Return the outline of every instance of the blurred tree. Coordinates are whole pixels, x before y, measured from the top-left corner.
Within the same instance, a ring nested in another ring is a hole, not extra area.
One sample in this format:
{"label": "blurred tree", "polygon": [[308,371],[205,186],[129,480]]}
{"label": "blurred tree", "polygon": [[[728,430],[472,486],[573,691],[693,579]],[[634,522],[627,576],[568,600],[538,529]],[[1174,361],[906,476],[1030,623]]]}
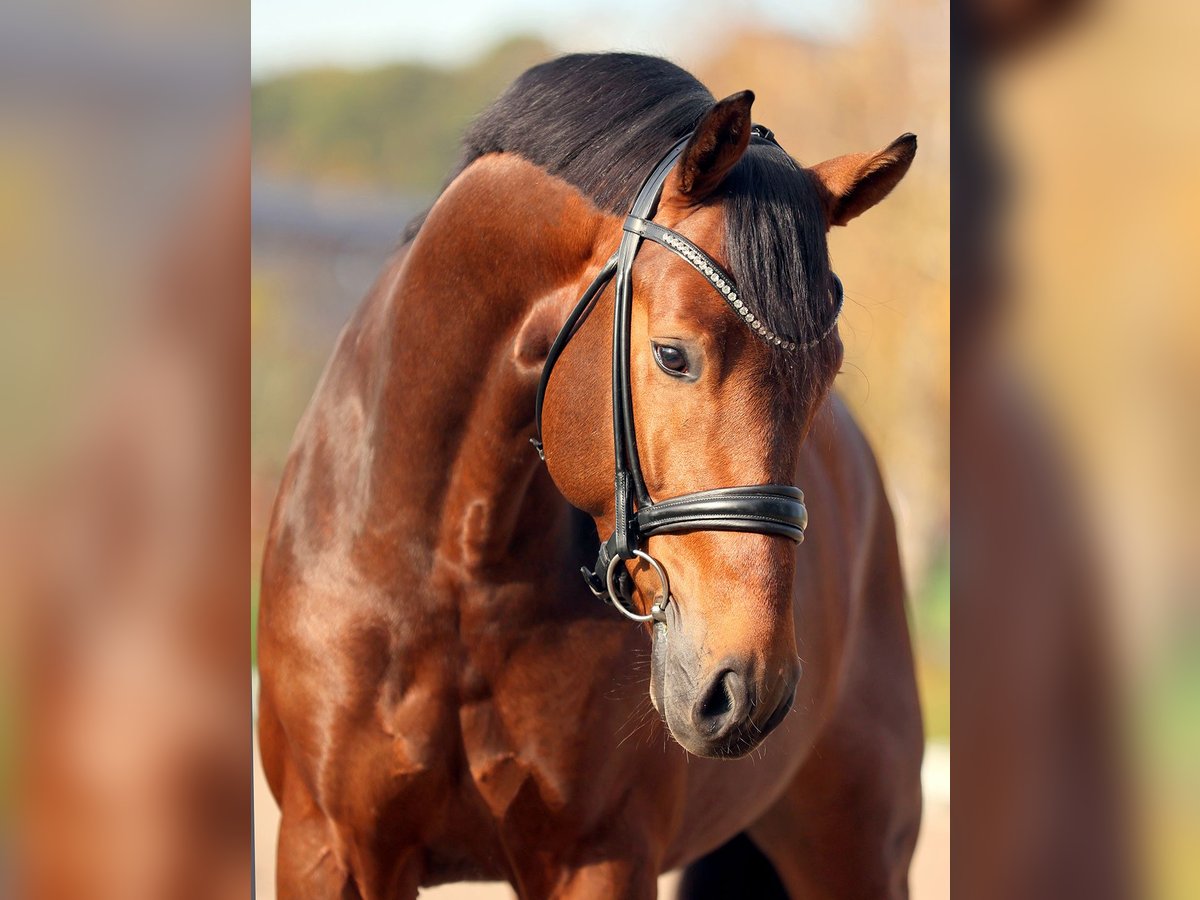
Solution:
{"label": "blurred tree", "polygon": [[358,186],[386,187],[427,196],[439,189],[457,152],[458,141],[468,122],[496,96],[498,90],[530,66],[553,56],[553,50],[537,39],[517,36],[500,44],[482,58],[462,68],[441,68],[421,63],[402,63],[366,70],[319,69],[290,74],[259,82],[252,87],[253,166],[276,177]]}

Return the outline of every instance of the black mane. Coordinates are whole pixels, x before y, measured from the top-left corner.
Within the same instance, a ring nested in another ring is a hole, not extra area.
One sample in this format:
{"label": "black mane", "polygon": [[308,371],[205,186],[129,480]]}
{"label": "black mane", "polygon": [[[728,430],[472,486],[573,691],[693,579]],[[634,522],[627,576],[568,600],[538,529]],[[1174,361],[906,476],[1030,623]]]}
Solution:
{"label": "black mane", "polygon": [[[693,130],[715,101],[710,92],[688,72],[664,59],[636,54],[571,54],[528,69],[472,123],[464,136],[462,154],[450,180],[481,156],[491,153],[515,153],[578,188],[600,208],[618,215],[626,213],[643,178],[675,142]],[[804,343],[824,333],[834,313],[823,207],[813,177],[776,146],[753,143],[719,189],[726,213],[726,256],[741,293],[768,328]],[[822,392],[841,362],[841,341],[833,334],[816,347],[778,359],[808,390]],[[421,223],[416,221],[405,238],[414,236]]]}

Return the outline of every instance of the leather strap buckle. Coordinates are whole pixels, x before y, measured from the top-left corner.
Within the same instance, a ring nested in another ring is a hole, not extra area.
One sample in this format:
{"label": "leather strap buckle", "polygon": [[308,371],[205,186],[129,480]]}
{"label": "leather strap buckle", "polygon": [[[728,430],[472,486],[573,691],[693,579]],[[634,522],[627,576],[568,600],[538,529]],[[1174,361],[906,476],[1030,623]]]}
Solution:
{"label": "leather strap buckle", "polygon": [[589,590],[598,598],[608,602],[607,590],[603,580],[585,566],[580,566],[580,572]]}
{"label": "leather strap buckle", "polygon": [[753,124],[751,131],[751,136],[759,138],[778,146],[778,142],[773,131],[765,126],[758,124]]}

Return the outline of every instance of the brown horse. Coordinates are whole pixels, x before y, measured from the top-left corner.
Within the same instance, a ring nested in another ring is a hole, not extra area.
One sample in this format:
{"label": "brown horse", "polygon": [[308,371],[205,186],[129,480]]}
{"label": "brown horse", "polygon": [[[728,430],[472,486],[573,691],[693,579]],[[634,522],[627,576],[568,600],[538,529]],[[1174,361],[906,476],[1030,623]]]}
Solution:
{"label": "brown horse", "polygon": [[[262,761],[282,810],[277,883],[282,897],[414,897],[420,885],[506,878],[522,897],[654,897],[659,873],[706,858],[709,870],[753,842],[792,897],[903,897],[920,817],[922,736],[893,521],[870,449],[829,388],[842,358],[825,234],[877,203],[898,183],[915,154],[915,138],[803,169],[771,141],[751,141],[750,92],[718,102],[687,73],[659,59],[629,55],[570,56],[529,70],[470,128],[457,172],[345,329],[296,437],[277,502],[264,562],[260,632]],[[613,255],[638,185],[673,146],[684,149],[666,177],[653,219],[701,249],[738,284],[743,313],[668,247],[646,241],[633,270],[628,362],[633,421],[647,493],[662,498],[720,487],[794,482],[806,488],[811,536],[799,549],[784,535],[740,530],[657,533],[642,544],[670,574],[669,593],[642,560],[628,563],[631,610],[666,609],[639,627],[598,601],[579,576],[619,517],[613,486],[613,290],[604,290],[558,360],[544,400],[545,467],[532,449],[534,396],[552,344],[577,299]]]}

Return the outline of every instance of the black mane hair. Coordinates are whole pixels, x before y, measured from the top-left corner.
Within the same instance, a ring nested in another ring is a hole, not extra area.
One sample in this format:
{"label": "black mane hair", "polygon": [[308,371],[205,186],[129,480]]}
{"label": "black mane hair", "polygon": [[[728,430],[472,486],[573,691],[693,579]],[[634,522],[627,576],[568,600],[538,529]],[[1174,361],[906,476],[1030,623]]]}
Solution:
{"label": "black mane hair", "polygon": [[[619,216],[626,213],[644,177],[674,143],[694,129],[716,100],[696,78],[675,64],[656,57],[628,53],[571,54],[528,69],[472,123],[464,136],[461,155],[450,181],[482,155],[513,152],[578,188],[600,208]],[[777,146],[754,142],[724,181],[715,200],[725,200],[726,256],[740,292],[767,327],[802,344],[823,335],[835,313],[826,240],[825,212],[814,178]],[[835,332],[812,348],[776,354],[776,363],[794,376],[786,381],[803,388],[802,402],[825,390],[841,362],[842,346]],[[411,240],[421,225],[417,219],[404,237]]]}

